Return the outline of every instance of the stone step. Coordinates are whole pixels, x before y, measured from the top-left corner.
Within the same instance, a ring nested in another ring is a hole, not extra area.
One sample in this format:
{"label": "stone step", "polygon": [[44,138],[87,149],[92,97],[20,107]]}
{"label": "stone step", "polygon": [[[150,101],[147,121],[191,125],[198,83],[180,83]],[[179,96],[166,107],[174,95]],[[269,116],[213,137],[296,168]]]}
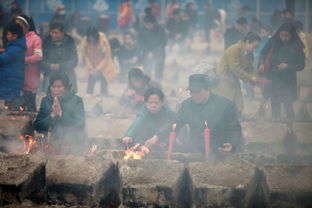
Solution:
{"label": "stone step", "polygon": [[27,156],[22,155],[4,154],[0,154],[0,204],[2,205],[14,203],[20,203],[27,199],[39,203],[44,203],[46,200],[46,180],[45,175],[46,171],[45,166],[45,160],[39,157],[27,155]]}
{"label": "stone step", "polygon": [[299,86],[312,86],[312,69],[307,67],[304,70],[297,72],[297,81]]}
{"label": "stone step", "polygon": [[[269,100],[265,101],[266,102],[262,101],[249,100],[244,102],[245,104],[243,114],[248,117],[256,118],[260,119],[261,118],[272,118],[272,114],[271,103]],[[312,116],[312,111],[310,115],[308,109],[309,103],[304,102],[300,101],[297,101],[293,103],[293,110],[295,115],[295,119],[299,121],[304,121],[311,120]],[[286,118],[286,114],[284,110],[284,107],[282,105],[281,110],[281,116],[282,118]]]}
{"label": "stone step", "polygon": [[120,174],[122,182],[122,199],[124,207],[147,207],[151,206],[162,207],[190,207],[189,192],[191,192],[190,187],[186,184],[189,180],[185,171],[185,165],[176,161],[156,160],[137,160],[133,161],[120,161],[119,166]]}
{"label": "stone step", "polygon": [[246,148],[248,151],[265,153],[278,154],[284,153],[286,151],[285,146],[286,139],[288,138],[290,130],[286,124],[281,123],[265,122],[261,121],[259,122],[245,122],[241,123],[243,135],[245,139],[246,144]]}
{"label": "stone step", "polygon": [[312,177],[311,179],[312,171],[312,166],[294,165],[268,165],[263,168],[263,172],[265,176],[266,181],[266,185],[268,190],[270,202],[271,207],[312,207],[312,200],[311,202],[312,194]]}
{"label": "stone step", "polygon": [[257,100],[249,100],[245,99],[244,102],[244,104],[243,115],[247,117],[257,117],[258,115],[258,110],[261,104],[261,102]]}
{"label": "stone step", "polygon": [[46,175],[47,179],[48,199],[50,203],[55,204],[82,205],[96,206],[99,205],[109,207],[120,203],[118,195],[119,184],[118,167],[109,160],[103,160],[102,158],[94,157],[72,156],[56,156],[49,159],[47,163],[47,171]]}
{"label": "stone step", "polygon": [[293,132],[296,139],[299,143],[306,145],[312,145],[312,122],[297,122],[292,124]]}
{"label": "stone step", "polygon": [[[276,158],[276,163],[279,164],[299,165],[312,165],[312,154],[310,151],[310,154],[285,154],[277,155]],[[299,153],[301,153],[300,151]]]}
{"label": "stone step", "polygon": [[312,101],[312,88],[310,85],[309,87],[303,86],[304,87],[300,87],[299,90],[299,94],[298,99],[299,101],[303,101],[307,102],[308,101]]}
{"label": "stone step", "polygon": [[256,166],[248,163],[190,163],[189,166],[190,177],[192,178],[194,193],[194,203],[195,207],[244,207],[254,207],[255,204],[262,199],[257,198],[258,201],[253,201],[257,194],[257,185],[259,178]]}

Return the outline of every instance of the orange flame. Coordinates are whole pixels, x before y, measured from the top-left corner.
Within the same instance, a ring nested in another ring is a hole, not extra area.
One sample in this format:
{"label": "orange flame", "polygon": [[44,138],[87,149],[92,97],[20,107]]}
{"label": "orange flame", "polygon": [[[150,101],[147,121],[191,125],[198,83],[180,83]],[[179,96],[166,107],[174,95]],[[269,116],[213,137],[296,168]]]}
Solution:
{"label": "orange flame", "polygon": [[10,108],[8,106],[4,106],[4,109],[7,110]]}
{"label": "orange flame", "polygon": [[172,126],[172,131],[175,131],[177,124],[175,122]]}
{"label": "orange flame", "polygon": [[206,128],[208,128],[208,124],[206,120],[205,123]]}
{"label": "orange flame", "polygon": [[181,95],[183,93],[183,89],[180,87],[178,90]]}
{"label": "orange flame", "polygon": [[[148,147],[147,147],[143,145],[142,146],[139,144],[137,144],[132,147],[131,147],[125,151],[124,161],[125,160],[139,160],[143,158],[143,156],[149,153],[149,151]],[[141,147],[141,151],[134,151],[139,148],[140,147]]]}
{"label": "orange flame", "polygon": [[90,154],[92,155],[96,155],[97,145],[92,145],[92,146],[90,150]]}
{"label": "orange flame", "polygon": [[35,140],[32,136],[27,134],[24,136],[20,134],[19,137],[22,141],[24,146],[23,149],[22,154],[29,154],[33,147],[37,144]]}

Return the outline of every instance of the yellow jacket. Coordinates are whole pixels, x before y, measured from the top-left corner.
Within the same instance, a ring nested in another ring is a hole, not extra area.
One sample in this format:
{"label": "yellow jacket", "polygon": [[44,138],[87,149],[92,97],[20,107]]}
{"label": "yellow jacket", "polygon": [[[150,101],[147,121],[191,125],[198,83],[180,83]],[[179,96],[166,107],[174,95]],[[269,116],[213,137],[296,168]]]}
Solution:
{"label": "yellow jacket", "polygon": [[[108,82],[112,81],[118,74],[118,71],[112,59],[111,50],[111,48],[108,40],[107,39],[105,34],[101,32],[99,32],[99,47],[103,47],[105,50],[105,55],[103,59],[101,61],[95,68],[97,70],[102,71],[103,74],[105,78]],[[88,77],[91,70],[93,70],[92,64],[91,64],[89,56],[87,53],[87,40],[86,36],[85,36],[82,41],[81,46],[82,44],[82,55],[86,70],[86,77]]]}
{"label": "yellow jacket", "polygon": [[254,73],[253,60],[253,56],[251,55],[247,55],[244,49],[243,43],[239,42],[229,47],[224,53],[224,54],[221,59],[217,68],[217,73],[220,78],[221,79],[225,79],[237,82],[240,79],[246,82],[250,82],[252,77],[256,75]]}

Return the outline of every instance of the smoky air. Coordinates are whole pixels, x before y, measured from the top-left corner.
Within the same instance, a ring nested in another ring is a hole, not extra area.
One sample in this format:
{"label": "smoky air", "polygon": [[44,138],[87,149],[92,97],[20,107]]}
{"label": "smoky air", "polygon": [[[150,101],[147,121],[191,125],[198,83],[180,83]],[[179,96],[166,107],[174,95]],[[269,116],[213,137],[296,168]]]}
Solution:
{"label": "smoky air", "polygon": [[308,0],[251,1],[243,0],[187,0],[95,0],[91,1],[73,0],[45,0],[39,1],[19,0],[0,2],[0,207],[10,208],[91,207],[262,207],[312,207],[312,139],[312,69],[311,65],[312,25],[311,19],[312,3]]}

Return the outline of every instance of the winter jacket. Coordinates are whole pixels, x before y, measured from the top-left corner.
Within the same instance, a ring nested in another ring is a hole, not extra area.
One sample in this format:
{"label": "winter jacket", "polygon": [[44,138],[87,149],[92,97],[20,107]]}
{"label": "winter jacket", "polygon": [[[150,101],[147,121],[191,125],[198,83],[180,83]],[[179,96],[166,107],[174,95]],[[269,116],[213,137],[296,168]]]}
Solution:
{"label": "winter jacket", "polygon": [[[295,100],[297,95],[297,81],[296,72],[304,69],[305,63],[305,56],[302,45],[296,42],[290,42],[286,45],[283,45],[273,38],[271,38],[265,46],[262,51],[259,60],[259,64],[263,64],[268,53],[272,49],[269,68],[268,71],[268,79],[272,80],[272,85],[271,90],[272,96],[286,97],[292,100]],[[287,64],[287,68],[282,71],[278,69],[278,65],[282,63]]]}
{"label": "winter jacket", "polygon": [[[241,127],[239,122],[237,118],[236,109],[231,101],[223,97],[213,94],[211,94],[207,102],[202,104],[195,103],[191,98],[189,98],[182,102],[180,110],[178,112],[174,123],[176,123],[176,130],[177,134],[182,127],[188,124],[190,129],[190,137],[192,141],[193,147],[189,147],[189,151],[205,152],[204,143],[204,138],[205,120],[207,123],[211,133],[210,140],[210,147],[212,152],[218,152],[217,147],[223,147],[223,143],[231,143],[233,147],[233,151],[237,151],[241,149],[244,143],[241,131]],[[157,135],[161,136],[165,131],[161,131]],[[172,125],[171,123],[170,129]]]}
{"label": "winter jacket", "polygon": [[160,50],[163,54],[164,53],[167,41],[167,37],[165,31],[161,26],[156,24],[152,29],[147,29],[144,27],[141,29],[138,35],[139,36],[138,39],[140,48],[142,48],[143,52],[146,53],[158,53]]}
{"label": "winter jacket", "polygon": [[[150,139],[153,136],[160,130],[166,126],[169,122],[171,122],[175,115],[167,106],[163,106],[161,110],[156,114],[151,114],[147,109],[145,105],[144,105],[136,115],[136,117],[134,121],[126,133],[125,136],[132,137],[134,141],[134,143],[137,143],[144,144],[146,140]],[[168,139],[166,138],[162,138],[159,140]]]}
{"label": "winter jacket", "polygon": [[238,110],[242,112],[244,106],[240,83],[239,81],[241,80],[245,82],[250,82],[253,76],[256,76],[254,72],[253,61],[253,54],[247,54],[244,49],[243,43],[240,42],[233,45],[226,50],[223,55],[218,65],[217,70],[217,74],[220,79],[220,81],[215,91],[216,93],[225,97],[229,99],[234,102]]}
{"label": "winter jacket", "polygon": [[27,50],[26,54],[25,63],[25,69],[24,90],[27,91],[31,91],[32,93],[36,93],[39,86],[40,80],[40,72],[39,63],[42,59],[42,42],[40,37],[34,32],[30,32],[25,35],[26,39]]}
{"label": "winter jacket", "polygon": [[89,77],[89,73],[93,70],[98,70],[102,72],[104,76],[107,81],[112,81],[117,75],[117,69],[114,63],[113,62],[111,52],[111,48],[109,42],[106,37],[104,33],[100,32],[99,35],[98,52],[97,56],[101,57],[99,61],[96,62],[98,63],[92,63],[92,55],[89,50],[89,46],[87,42],[87,38],[85,36],[83,39],[81,44],[82,46],[82,55],[86,69],[86,77]]}
{"label": "winter jacket", "polygon": [[0,99],[11,101],[18,99],[20,96],[21,91],[24,85],[24,75],[25,61],[26,43],[25,36],[21,38],[16,40],[8,43],[6,50],[0,54]]}
{"label": "winter jacket", "polygon": [[82,149],[86,138],[85,129],[85,115],[83,101],[80,97],[76,95],[74,90],[70,90],[63,98],[58,98],[62,109],[62,118],[56,116],[53,120],[51,116],[54,98],[49,94],[42,99],[40,109],[37,115],[36,119],[34,123],[34,129],[41,133],[46,133],[50,130],[52,137],[52,143],[56,143],[60,144],[55,148],[61,148],[63,144],[66,148],[78,149]]}
{"label": "winter jacket", "polygon": [[41,67],[43,71],[44,75],[44,79],[43,90],[47,90],[49,82],[49,77],[53,71],[50,67],[50,64],[60,64],[59,70],[64,71],[68,76],[73,87],[73,88],[77,90],[77,86],[76,75],[74,69],[76,66],[78,61],[76,48],[75,44],[74,39],[69,36],[70,35],[65,34],[63,39],[60,43],[56,43],[50,36],[46,37],[43,42],[43,59],[41,63]]}

